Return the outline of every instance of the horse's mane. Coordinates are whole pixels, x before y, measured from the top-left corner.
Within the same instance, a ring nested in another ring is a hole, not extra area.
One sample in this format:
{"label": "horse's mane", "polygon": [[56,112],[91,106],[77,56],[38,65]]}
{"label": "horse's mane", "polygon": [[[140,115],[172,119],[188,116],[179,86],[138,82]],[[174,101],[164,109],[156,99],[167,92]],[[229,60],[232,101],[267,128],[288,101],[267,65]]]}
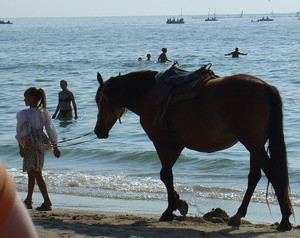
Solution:
{"label": "horse's mane", "polygon": [[133,103],[142,98],[151,88],[155,82],[155,76],[157,73],[157,71],[145,70],[133,72],[127,74],[109,78],[105,83],[105,93],[110,103],[114,105],[120,106],[124,106],[124,105]]}

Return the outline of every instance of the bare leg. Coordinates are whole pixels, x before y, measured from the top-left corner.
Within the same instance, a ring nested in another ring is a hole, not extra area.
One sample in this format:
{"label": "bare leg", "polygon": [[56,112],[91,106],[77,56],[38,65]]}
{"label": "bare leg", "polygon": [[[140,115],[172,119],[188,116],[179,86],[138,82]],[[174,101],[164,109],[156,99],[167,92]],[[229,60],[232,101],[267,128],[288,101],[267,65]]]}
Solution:
{"label": "bare leg", "polygon": [[51,206],[52,204],[48,194],[47,187],[41,171],[35,171],[35,177],[40,190],[42,195],[44,199],[44,204],[48,206]]}
{"label": "bare leg", "polygon": [[28,190],[26,200],[25,198],[24,202],[27,206],[31,206],[32,202],[32,197],[34,189],[35,183],[35,171],[33,170],[31,170],[27,172],[28,176]]}

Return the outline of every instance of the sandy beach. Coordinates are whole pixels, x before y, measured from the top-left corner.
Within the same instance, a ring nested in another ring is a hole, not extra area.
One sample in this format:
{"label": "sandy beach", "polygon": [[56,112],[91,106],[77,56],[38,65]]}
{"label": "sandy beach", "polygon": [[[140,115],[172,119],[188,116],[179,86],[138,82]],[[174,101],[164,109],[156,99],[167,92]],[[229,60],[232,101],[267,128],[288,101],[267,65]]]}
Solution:
{"label": "sandy beach", "polygon": [[295,226],[291,231],[281,232],[276,230],[276,224],[254,224],[246,221],[239,227],[234,227],[228,226],[225,222],[227,216],[226,212],[221,210],[216,217],[207,218],[206,214],[202,217],[191,216],[183,217],[176,216],[172,222],[159,222],[159,214],[154,215],[107,212],[61,209],[54,209],[49,212],[40,212],[33,210],[29,212],[32,218],[38,234],[40,238],[65,238],[69,237],[76,238],[90,237],[113,238],[153,238],[162,237],[183,238],[193,237],[206,238],[210,237],[217,238],[227,237],[242,238],[256,237],[265,238],[275,238],[280,237],[291,238],[300,237],[300,226]]}

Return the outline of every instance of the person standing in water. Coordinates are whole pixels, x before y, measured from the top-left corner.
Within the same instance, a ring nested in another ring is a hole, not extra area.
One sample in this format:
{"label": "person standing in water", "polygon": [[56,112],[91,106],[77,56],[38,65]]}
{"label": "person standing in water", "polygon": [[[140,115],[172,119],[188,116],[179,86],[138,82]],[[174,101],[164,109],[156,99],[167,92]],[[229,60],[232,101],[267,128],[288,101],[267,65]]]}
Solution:
{"label": "person standing in water", "polygon": [[247,55],[247,53],[243,53],[239,52],[239,48],[235,48],[235,51],[225,54],[223,55],[227,56],[232,55],[232,58],[238,58],[240,54],[241,55]]}
{"label": "person standing in water", "polygon": [[159,57],[158,60],[158,62],[163,63],[167,62],[171,62],[172,61],[168,59],[166,54],[167,52],[167,48],[162,48],[162,52]]}
{"label": "person standing in water", "polygon": [[[23,172],[27,172],[28,176],[28,189],[27,196],[24,203],[27,209],[32,209],[32,199],[35,183],[37,183],[44,200],[41,206],[35,208],[40,211],[50,211],[52,204],[49,197],[46,184],[42,174],[44,163],[44,155],[46,150],[51,148],[50,144],[53,148],[53,153],[55,157],[60,158],[61,152],[57,146],[58,137],[50,115],[46,108],[46,96],[45,91],[41,88],[29,87],[24,93],[24,97],[25,105],[30,107],[29,108],[18,112],[16,116],[17,120],[16,133],[16,138],[19,143],[19,153],[23,159]],[[47,136],[43,131],[44,126],[46,130]]]}
{"label": "person standing in water", "polygon": [[[76,120],[78,118],[77,113],[77,106],[75,100],[74,95],[67,87],[67,81],[65,80],[61,80],[60,82],[60,86],[62,90],[63,91],[59,92],[58,99],[58,104],[55,112],[52,117],[53,119],[58,118],[56,119],[69,120],[73,119],[73,117],[71,102],[72,102],[73,107],[75,115],[74,119],[75,118]],[[58,112],[58,116],[57,114]]]}

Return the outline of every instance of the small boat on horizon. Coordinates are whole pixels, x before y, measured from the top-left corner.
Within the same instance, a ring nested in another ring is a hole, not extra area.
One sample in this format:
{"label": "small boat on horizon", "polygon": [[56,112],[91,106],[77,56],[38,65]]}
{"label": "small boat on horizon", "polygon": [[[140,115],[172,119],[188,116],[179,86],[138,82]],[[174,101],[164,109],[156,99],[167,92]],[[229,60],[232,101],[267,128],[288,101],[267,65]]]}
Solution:
{"label": "small boat on horizon", "polygon": [[207,21],[218,21],[218,19],[216,17],[216,9],[213,16],[214,17],[210,17],[210,8],[209,10],[208,17],[204,20]]}
{"label": "small boat on horizon", "polygon": [[181,9],[181,17],[176,19],[174,18],[176,17],[170,18],[168,18],[166,22],[168,24],[184,24],[185,22],[183,17],[182,16],[182,7]]}
{"label": "small boat on horizon", "polygon": [[219,20],[215,17],[209,17],[204,20],[206,21],[217,21]]}
{"label": "small boat on horizon", "polygon": [[274,21],[274,19],[273,18],[269,18],[267,15],[267,17],[263,17],[257,20],[258,22],[263,21]]}
{"label": "small boat on horizon", "polygon": [[0,20],[0,24],[14,24],[12,22],[8,21],[6,21]]}
{"label": "small boat on horizon", "polygon": [[184,22],[184,18],[176,18],[178,19],[172,18],[168,18],[166,22],[168,24],[182,24],[186,23]]}

